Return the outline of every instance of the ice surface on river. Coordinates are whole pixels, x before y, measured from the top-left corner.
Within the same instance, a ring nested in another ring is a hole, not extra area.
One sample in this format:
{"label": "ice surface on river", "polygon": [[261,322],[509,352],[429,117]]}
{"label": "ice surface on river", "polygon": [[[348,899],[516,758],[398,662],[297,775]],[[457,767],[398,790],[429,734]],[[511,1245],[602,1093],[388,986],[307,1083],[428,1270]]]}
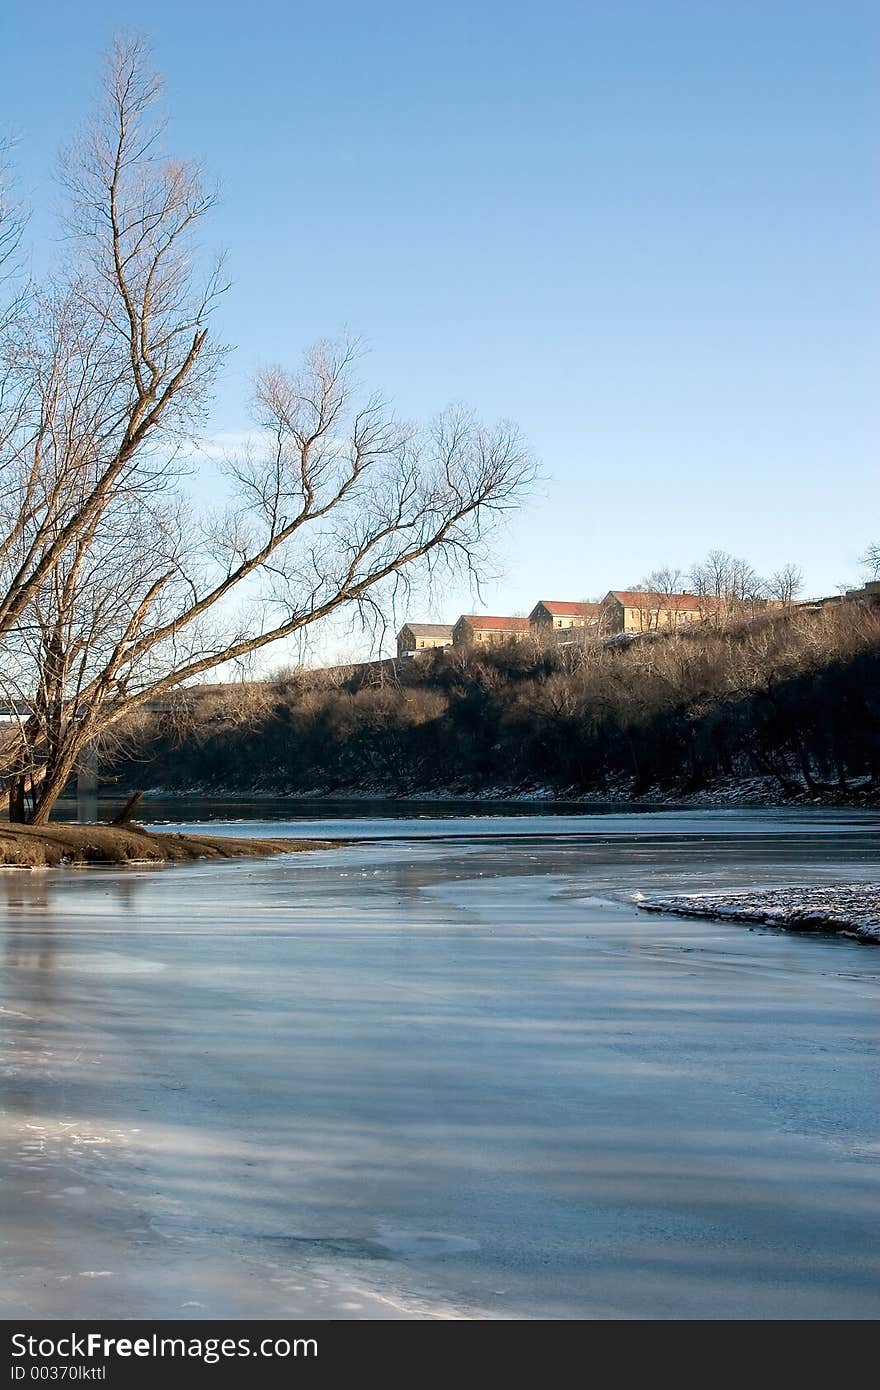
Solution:
{"label": "ice surface on river", "polygon": [[[852,942],[638,912],[630,896],[875,882],[878,820],[870,815],[681,815],[441,820],[410,826],[385,819],[361,823],[375,841],[305,857],[167,868],[0,874],[0,1105],[0,1315],[7,1317],[336,1317],[348,1318],[667,1317],[875,1317],[880,1308],[876,1039],[880,955]],[[352,833],[357,824],[303,819],[271,833]]]}

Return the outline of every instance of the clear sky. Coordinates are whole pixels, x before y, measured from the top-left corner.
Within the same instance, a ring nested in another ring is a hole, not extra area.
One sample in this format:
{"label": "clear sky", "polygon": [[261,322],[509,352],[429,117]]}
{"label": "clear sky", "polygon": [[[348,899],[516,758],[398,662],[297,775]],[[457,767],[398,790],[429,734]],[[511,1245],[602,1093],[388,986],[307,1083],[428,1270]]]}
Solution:
{"label": "clear sky", "polygon": [[[664,563],[687,565],[714,545],[745,555],[762,572],[796,559],[817,595],[859,577],[858,557],[880,534],[877,455],[878,281],[878,170],[880,7],[875,0],[541,0],[340,1],[332,6],[266,0],[157,0],[147,9],[128,0],[18,1],[2,7],[0,125],[15,129],[24,190],[37,205],[50,195],[53,152],[89,107],[101,53],[118,27],[146,27],[168,82],[175,149],[202,157],[223,183],[213,238],[227,249],[234,284],[221,311],[222,334],[236,349],[216,402],[212,428],[223,435],[245,428],[247,375],[261,363],[295,361],[311,340],[349,328],[372,345],[366,372],[407,417],[424,417],[453,400],[468,401],[485,417],[513,416],[528,435],[548,477],[542,493],[513,524],[499,556],[505,575],[484,594],[488,611],[526,612],[539,597],[580,599],[630,584]],[[458,590],[421,617],[454,619],[472,600]]]}

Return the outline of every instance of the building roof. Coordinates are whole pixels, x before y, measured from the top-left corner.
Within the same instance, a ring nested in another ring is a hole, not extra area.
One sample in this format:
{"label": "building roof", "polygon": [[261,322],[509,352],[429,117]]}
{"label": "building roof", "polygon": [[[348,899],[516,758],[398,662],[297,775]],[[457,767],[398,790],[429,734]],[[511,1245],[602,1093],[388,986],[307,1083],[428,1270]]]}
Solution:
{"label": "building roof", "polygon": [[458,621],[468,623],[477,630],[512,631],[529,631],[529,621],[527,617],[494,616],[486,615],[461,615]]}
{"label": "building roof", "polygon": [[453,629],[453,624],[410,622],[406,622],[401,629],[399,636],[407,629],[413,636],[433,637],[452,637]]}
{"label": "building roof", "polygon": [[611,590],[605,598],[612,597],[624,606],[640,608],[648,607],[667,608],[677,611],[707,611],[716,606],[718,601],[714,595],[700,595],[684,592],[661,593],[638,590],[621,591]]}
{"label": "building roof", "polygon": [[600,608],[600,604],[596,602],[578,602],[539,600],[535,608],[542,607],[554,616],[578,616],[589,617],[598,615]]}

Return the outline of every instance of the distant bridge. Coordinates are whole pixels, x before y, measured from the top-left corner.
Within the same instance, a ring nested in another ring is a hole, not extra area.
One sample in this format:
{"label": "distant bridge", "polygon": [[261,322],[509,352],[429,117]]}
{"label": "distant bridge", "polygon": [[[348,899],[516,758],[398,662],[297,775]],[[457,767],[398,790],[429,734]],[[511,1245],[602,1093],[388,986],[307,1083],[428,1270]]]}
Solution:
{"label": "distant bridge", "polygon": [[[0,700],[0,723],[16,723],[29,717],[32,707],[28,701],[16,701]],[[146,702],[140,707],[157,714],[170,713],[179,708],[182,702],[179,697],[176,701],[172,696]],[[221,687],[213,686],[198,689],[201,698],[206,690],[215,691]],[[180,697],[190,693],[190,688],[186,688],[180,692]]]}

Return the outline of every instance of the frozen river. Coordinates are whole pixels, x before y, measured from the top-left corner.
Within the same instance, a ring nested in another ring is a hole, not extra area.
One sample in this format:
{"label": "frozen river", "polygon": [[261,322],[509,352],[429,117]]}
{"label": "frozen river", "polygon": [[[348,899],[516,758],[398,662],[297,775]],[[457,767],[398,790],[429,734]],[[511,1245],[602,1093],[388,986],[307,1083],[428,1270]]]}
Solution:
{"label": "frozen river", "polygon": [[[843,940],[640,914],[630,894],[877,880],[880,820],[855,813],[694,812],[483,816],[437,808],[394,820],[366,809],[316,807],[263,823],[266,833],[371,836],[361,843],[312,855],[155,869],[0,872],[2,1051],[0,1137],[0,1317],[865,1318],[880,1315],[880,1192],[877,1063],[880,950]],[[260,822],[214,823],[212,833],[259,833]]]}

